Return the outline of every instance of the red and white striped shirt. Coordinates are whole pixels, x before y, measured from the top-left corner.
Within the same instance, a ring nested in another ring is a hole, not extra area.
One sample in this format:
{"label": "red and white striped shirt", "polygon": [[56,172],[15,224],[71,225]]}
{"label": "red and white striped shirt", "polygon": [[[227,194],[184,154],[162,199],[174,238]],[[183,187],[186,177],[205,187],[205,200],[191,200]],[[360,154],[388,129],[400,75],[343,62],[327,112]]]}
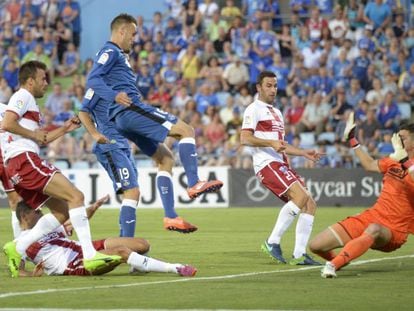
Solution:
{"label": "red and white striped shirt", "polygon": [[[14,113],[18,116],[18,121],[19,125],[30,130],[35,130],[40,128],[41,117],[39,108],[32,94],[24,88],[21,88],[12,95],[6,108],[6,111],[10,111]],[[7,160],[25,152],[31,152],[39,154],[39,145],[34,141],[16,134],[5,132],[2,140],[1,141],[1,147],[3,151],[4,161],[6,162]]]}
{"label": "red and white striped shirt", "polygon": [[[243,120],[242,130],[248,130],[252,131],[255,137],[268,140],[284,140],[285,133],[284,126],[283,116],[280,110],[266,103],[257,99],[245,109]],[[275,161],[280,162],[285,162],[284,154],[276,152],[272,147],[252,147],[253,158],[253,162],[255,173],[259,172],[259,171],[270,163]]]}

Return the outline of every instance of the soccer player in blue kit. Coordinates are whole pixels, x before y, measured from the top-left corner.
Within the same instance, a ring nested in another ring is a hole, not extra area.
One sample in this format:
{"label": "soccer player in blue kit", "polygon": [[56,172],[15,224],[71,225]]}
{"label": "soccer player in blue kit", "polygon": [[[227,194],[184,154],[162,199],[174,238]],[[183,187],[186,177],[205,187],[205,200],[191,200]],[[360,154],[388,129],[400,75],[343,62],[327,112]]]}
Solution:
{"label": "soccer player in blue kit", "polygon": [[[137,180],[138,174],[128,141],[118,133],[113,122],[109,121],[107,112],[108,104],[96,95],[90,87],[84,97],[81,110],[79,116],[84,126],[94,139],[96,143],[93,150],[99,163],[104,167],[112,181],[116,193],[123,195],[122,203],[119,220],[121,237],[134,237],[136,222],[136,209],[140,194]],[[174,197],[172,179],[171,181],[172,167],[174,163],[172,154],[164,144],[153,141],[146,138],[142,138],[137,142],[138,146],[144,153],[148,151],[152,152],[155,147],[156,151],[152,156],[153,160],[157,163],[159,171],[157,175],[156,183],[160,194],[165,213],[164,222],[164,227],[169,230],[178,231],[184,233],[188,233],[196,231],[197,227],[187,222],[182,218],[177,215],[174,206]]]}
{"label": "soccer player in blue kit", "polygon": [[128,54],[131,49],[136,31],[136,23],[135,18],[127,14],[120,14],[111,21],[111,38],[96,55],[93,67],[88,77],[87,82],[88,87],[93,89],[93,94],[104,100],[108,105],[107,110],[109,121],[113,122],[118,133],[135,143],[147,155],[154,156],[161,143],[169,136],[173,137],[179,140],[178,148],[180,159],[186,174],[188,186],[187,192],[190,198],[195,198],[204,193],[215,192],[222,188],[223,183],[217,180],[207,181],[200,181],[198,175],[198,168],[194,129],[173,115],[141,102],[140,93],[135,83],[136,77],[128,61]]}

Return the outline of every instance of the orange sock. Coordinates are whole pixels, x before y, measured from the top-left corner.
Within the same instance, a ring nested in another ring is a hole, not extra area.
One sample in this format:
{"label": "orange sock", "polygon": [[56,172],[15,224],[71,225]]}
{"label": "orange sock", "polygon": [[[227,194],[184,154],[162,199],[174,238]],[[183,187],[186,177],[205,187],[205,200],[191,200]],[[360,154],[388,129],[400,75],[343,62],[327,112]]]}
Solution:
{"label": "orange sock", "polygon": [[317,255],[328,261],[329,261],[333,260],[336,256],[335,252],[331,250],[331,251],[322,252],[324,251],[317,252],[313,252]]}
{"label": "orange sock", "polygon": [[370,235],[364,232],[361,236],[348,242],[338,255],[330,262],[335,266],[336,270],[340,269],[342,267],[347,264],[352,260],[359,257],[363,254],[372,246],[374,242],[374,238]]}

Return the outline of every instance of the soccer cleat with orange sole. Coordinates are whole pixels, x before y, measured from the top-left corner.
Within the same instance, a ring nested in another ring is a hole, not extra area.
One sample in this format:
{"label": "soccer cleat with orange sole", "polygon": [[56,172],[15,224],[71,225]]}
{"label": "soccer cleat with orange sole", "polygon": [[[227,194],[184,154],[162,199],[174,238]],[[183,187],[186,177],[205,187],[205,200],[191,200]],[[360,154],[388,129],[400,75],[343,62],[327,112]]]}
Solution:
{"label": "soccer cleat with orange sole", "polygon": [[193,277],[197,273],[197,269],[196,268],[189,265],[184,265],[176,268],[178,273],[180,276],[189,277]]}
{"label": "soccer cleat with orange sole", "polygon": [[214,180],[210,181],[199,181],[193,186],[189,188],[187,188],[187,192],[190,198],[194,199],[203,194],[206,193],[218,192],[221,188],[223,186],[223,182],[222,182],[218,180]]}
{"label": "soccer cleat with orange sole", "polygon": [[173,218],[164,217],[164,227],[166,230],[175,231],[183,233],[190,233],[198,230],[198,228],[190,223],[186,222],[183,218],[179,217]]}

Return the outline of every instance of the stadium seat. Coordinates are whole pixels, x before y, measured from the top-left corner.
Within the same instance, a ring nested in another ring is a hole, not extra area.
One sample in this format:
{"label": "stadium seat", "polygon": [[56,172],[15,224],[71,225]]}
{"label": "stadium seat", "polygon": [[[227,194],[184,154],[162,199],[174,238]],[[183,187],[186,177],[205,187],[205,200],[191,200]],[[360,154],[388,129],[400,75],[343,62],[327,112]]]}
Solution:
{"label": "stadium seat", "polygon": [[401,113],[401,119],[404,120],[411,119],[411,107],[410,103],[398,103],[398,106]]}
{"label": "stadium seat", "polygon": [[332,144],[333,143],[335,142],[335,133],[333,132],[324,132],[320,134],[319,135],[317,139],[318,142],[323,142],[327,141]]}
{"label": "stadium seat", "polygon": [[300,133],[300,138],[301,142],[300,145],[304,148],[313,148],[315,145],[315,134],[312,132],[303,132],[305,133]]}

